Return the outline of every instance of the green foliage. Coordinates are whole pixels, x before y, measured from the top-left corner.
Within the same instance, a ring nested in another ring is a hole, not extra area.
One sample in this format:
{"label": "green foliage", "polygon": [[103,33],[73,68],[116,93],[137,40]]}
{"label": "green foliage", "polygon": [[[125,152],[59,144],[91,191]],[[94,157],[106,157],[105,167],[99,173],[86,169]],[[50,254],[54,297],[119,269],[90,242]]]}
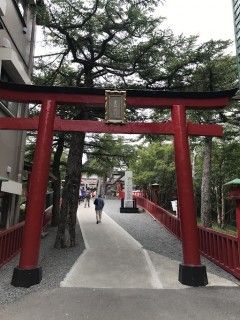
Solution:
{"label": "green foliage", "polygon": [[189,86],[189,78],[199,62],[204,59],[205,49],[197,45],[197,36],[186,37],[182,35],[176,37],[169,29],[163,29],[162,24],[164,19],[156,15],[156,10],[159,5],[159,1],[130,1],[110,0],[72,1],[46,0],[46,9],[39,12],[39,19],[45,28],[46,41],[59,48],[57,55],[42,57],[39,61],[38,67],[40,71],[46,64],[48,69],[47,80],[51,83],[70,83],[69,85],[83,86],[138,87],[156,87],[164,89],[178,89]]}
{"label": "green foliage", "polygon": [[[239,156],[240,152],[240,144],[236,141],[219,140],[215,140],[213,144],[212,164],[211,181],[211,190],[212,214],[215,220],[216,219],[217,207],[221,205],[221,189],[223,188],[224,192],[225,204],[226,213],[231,209],[234,209],[233,202],[226,200],[229,188],[224,186],[225,183],[236,178],[240,178],[240,160]],[[196,147],[198,157],[197,155],[196,163],[194,184],[196,192],[196,198],[198,205],[200,202],[200,194],[202,173],[203,155],[202,148],[201,144]]]}
{"label": "green foliage", "polygon": [[[77,76],[71,78],[76,86],[85,85],[100,85],[99,76],[106,84],[113,86],[113,80],[112,75],[114,75],[114,85],[118,87],[119,81],[123,83],[124,78],[138,73],[138,64],[141,59],[147,59],[150,47],[159,45],[163,42],[162,32],[159,32],[158,27],[160,21],[159,17],[153,17],[151,14],[159,3],[155,1],[121,1],[117,0],[73,1],[47,0],[45,10],[39,10],[39,19],[45,28],[45,32],[46,40],[59,48],[61,53],[53,57],[52,64],[48,61],[48,65],[52,70],[49,79],[54,78],[57,70],[65,80],[64,82],[68,81],[68,75],[61,71],[66,68],[66,64],[72,65],[69,72]],[[43,67],[43,60],[40,60],[39,68]]]}
{"label": "green foliage", "polygon": [[189,79],[189,89],[193,91],[213,91],[230,89],[236,86],[237,82],[237,68],[236,61],[235,57],[229,55],[225,53],[231,42],[229,41],[218,40],[216,41],[212,40],[202,44],[198,49],[199,61],[196,68],[192,72],[191,76]]}
{"label": "green foliage", "polygon": [[135,151],[134,147],[130,145],[125,144],[123,138],[121,137],[114,138],[113,135],[107,134],[101,135],[95,135],[92,137],[92,141],[86,144],[85,153],[86,151],[88,159],[84,166],[83,171],[89,174],[93,174],[93,173],[105,178],[110,177],[114,171],[125,170],[129,165],[129,161],[134,157]]}
{"label": "green foliage", "polygon": [[163,206],[169,207],[171,201],[176,195],[175,169],[175,165],[173,157],[174,156],[173,149],[172,145],[166,144],[162,144],[158,142],[154,142],[146,146],[138,147],[136,157],[131,162],[130,167],[133,171],[134,183],[141,188],[145,188],[149,186],[154,183],[158,183],[160,190],[160,201]]}
{"label": "green foliage", "polygon": [[229,142],[223,141],[220,143],[215,143],[213,153],[213,174],[212,176],[214,185],[218,186],[236,178],[240,177],[240,156],[239,158],[240,150],[240,146],[238,142],[233,141]]}
{"label": "green foliage", "polygon": [[[236,64],[234,58],[224,54],[230,41],[210,41],[199,45],[196,36],[187,37],[183,36],[175,37],[170,30],[163,30],[162,25],[163,18],[152,16],[159,1],[147,1],[93,0],[89,1],[77,0],[45,0],[46,8],[40,10],[39,16],[45,28],[46,42],[50,42],[57,48],[57,54],[39,58],[36,83],[75,86],[122,87],[141,87],[190,91],[213,91],[233,88],[237,81]],[[113,137],[106,136],[95,136],[96,140],[92,149],[84,148],[88,155],[88,160],[85,170],[107,176],[116,168],[123,168],[129,165],[129,161],[134,172],[135,183],[141,186],[156,182],[160,184],[161,191],[164,196],[163,201],[168,203],[171,195],[175,193],[175,170],[171,146],[159,143],[160,138],[153,136],[148,137],[150,144],[146,147],[139,147],[136,158],[130,159],[126,156],[134,154],[132,146],[126,147],[122,141],[113,142]],[[199,123],[223,123],[230,122],[233,126],[225,140],[227,145],[220,148],[221,144],[214,145],[213,175],[212,184],[220,187],[227,177],[221,172],[228,172],[228,176],[238,174],[235,164],[231,166],[229,160],[225,159],[227,151],[235,158],[239,147],[229,147],[236,140],[239,133],[239,124],[235,117],[239,109],[236,105],[227,112],[192,112],[188,114],[190,120]],[[197,198],[199,199],[202,167],[201,147],[197,147],[199,151],[197,161],[195,185]],[[166,121],[170,119],[170,112],[156,112],[150,116],[158,121]],[[78,119],[79,115],[76,107],[72,109],[70,114],[65,107],[62,111],[61,117]],[[128,109],[128,119],[134,120],[145,117]],[[88,113],[85,117],[92,118],[103,117],[94,111]],[[194,138],[194,146],[201,142],[200,138]],[[228,147],[229,150],[221,150]]]}

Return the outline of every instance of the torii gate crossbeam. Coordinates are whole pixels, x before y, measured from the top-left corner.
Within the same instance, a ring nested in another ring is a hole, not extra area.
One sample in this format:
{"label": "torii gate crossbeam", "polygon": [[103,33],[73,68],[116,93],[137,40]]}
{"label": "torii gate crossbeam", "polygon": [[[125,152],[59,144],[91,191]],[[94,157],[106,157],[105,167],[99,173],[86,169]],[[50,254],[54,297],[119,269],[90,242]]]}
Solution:
{"label": "torii gate crossbeam", "polygon": [[133,90],[127,90],[127,107],[142,108],[171,108],[172,120],[165,123],[130,123],[119,125],[106,124],[102,121],[64,120],[56,117],[56,108],[58,104],[83,104],[86,108],[91,107],[104,108],[104,90],[89,88],[76,88],[46,87],[0,83],[0,99],[31,103],[36,102],[42,105],[39,118],[27,119],[0,119],[0,129],[21,130],[37,130],[38,132],[32,172],[30,182],[22,247],[19,264],[14,270],[12,284],[19,287],[28,287],[40,282],[42,278],[42,271],[38,264],[41,230],[43,217],[45,193],[46,194],[53,135],[54,131],[104,132],[129,134],[136,133],[165,134],[174,135],[174,144],[178,195],[183,252],[183,262],[179,268],[179,281],[184,284],[192,286],[203,286],[207,284],[206,266],[201,265],[199,249],[199,243],[196,219],[196,210],[194,200],[192,177],[188,139],[188,135],[195,135],[222,136],[222,127],[214,125],[200,125],[186,122],[186,109],[207,109],[222,108],[228,105],[230,98],[234,95],[235,90],[213,93],[197,93]]}

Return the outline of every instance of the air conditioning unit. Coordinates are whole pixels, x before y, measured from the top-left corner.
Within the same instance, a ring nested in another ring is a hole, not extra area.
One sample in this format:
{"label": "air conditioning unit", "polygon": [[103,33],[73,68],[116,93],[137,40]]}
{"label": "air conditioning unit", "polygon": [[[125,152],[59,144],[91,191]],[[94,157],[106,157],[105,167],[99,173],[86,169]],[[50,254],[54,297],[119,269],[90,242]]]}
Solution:
{"label": "air conditioning unit", "polygon": [[4,16],[6,12],[7,2],[7,0],[0,0],[0,16]]}

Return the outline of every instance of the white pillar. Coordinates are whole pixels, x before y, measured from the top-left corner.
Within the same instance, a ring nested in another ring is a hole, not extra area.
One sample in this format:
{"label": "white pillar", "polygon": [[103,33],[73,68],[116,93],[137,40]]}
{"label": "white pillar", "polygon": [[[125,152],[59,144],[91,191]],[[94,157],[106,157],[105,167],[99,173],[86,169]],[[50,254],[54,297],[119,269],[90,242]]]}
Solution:
{"label": "white pillar", "polygon": [[125,174],[125,188],[124,186],[125,194],[124,203],[124,207],[133,208],[133,203],[132,188],[133,190],[132,183],[132,171],[126,171]]}

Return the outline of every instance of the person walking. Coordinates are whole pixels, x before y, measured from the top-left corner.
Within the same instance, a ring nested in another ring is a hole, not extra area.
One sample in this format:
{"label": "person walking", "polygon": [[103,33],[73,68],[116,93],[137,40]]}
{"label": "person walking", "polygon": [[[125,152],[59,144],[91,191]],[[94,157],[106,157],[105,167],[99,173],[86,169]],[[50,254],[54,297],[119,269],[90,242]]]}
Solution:
{"label": "person walking", "polygon": [[98,195],[98,198],[95,199],[94,202],[96,214],[96,224],[101,223],[102,216],[102,212],[104,205],[104,201],[101,196],[102,195]]}
{"label": "person walking", "polygon": [[89,208],[90,207],[90,203],[91,193],[89,189],[87,189],[85,196],[85,202],[84,206],[86,209],[87,204]]}

